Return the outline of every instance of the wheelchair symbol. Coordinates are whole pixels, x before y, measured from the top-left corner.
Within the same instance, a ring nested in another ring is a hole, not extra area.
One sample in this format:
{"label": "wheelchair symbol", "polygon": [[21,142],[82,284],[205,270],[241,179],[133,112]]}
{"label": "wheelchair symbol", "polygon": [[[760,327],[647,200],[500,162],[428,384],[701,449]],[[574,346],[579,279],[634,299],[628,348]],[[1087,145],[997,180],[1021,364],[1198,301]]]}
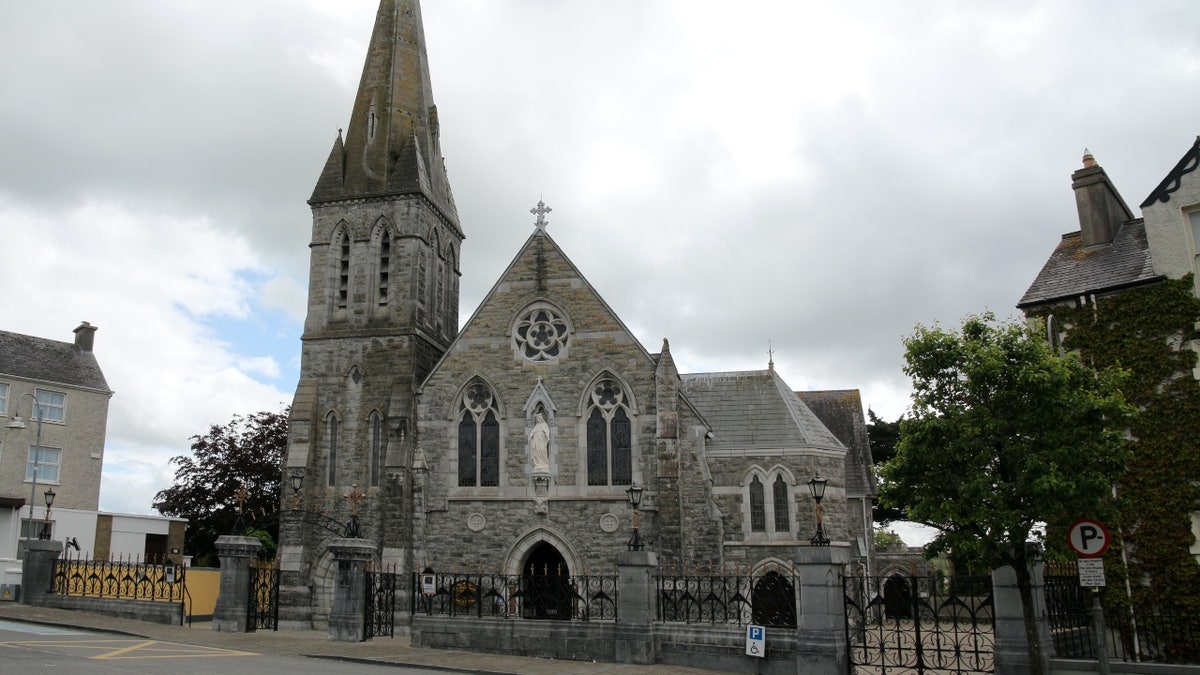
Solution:
{"label": "wheelchair symbol", "polygon": [[759,654],[758,644],[753,644],[751,647],[751,655],[755,655]]}

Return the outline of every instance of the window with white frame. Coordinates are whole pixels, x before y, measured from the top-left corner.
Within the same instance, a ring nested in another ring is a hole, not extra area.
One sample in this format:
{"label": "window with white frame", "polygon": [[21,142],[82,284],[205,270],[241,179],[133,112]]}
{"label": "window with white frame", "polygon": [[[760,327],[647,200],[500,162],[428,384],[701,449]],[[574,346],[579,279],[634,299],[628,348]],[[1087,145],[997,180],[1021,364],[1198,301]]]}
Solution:
{"label": "window with white frame", "polygon": [[[42,421],[65,423],[65,413],[67,398],[65,393],[56,391],[41,389],[36,389],[35,393]],[[34,411],[35,420],[39,411]]]}
{"label": "window with white frame", "polygon": [[777,469],[767,474],[754,471],[746,482],[744,497],[746,501],[749,530],[750,535],[759,538],[767,537],[773,539],[792,538],[791,526],[792,522],[792,486],[784,471]]}
{"label": "window with white frame", "polygon": [[9,385],[6,383],[0,383],[0,417],[6,416],[8,413],[8,403]]}
{"label": "window with white frame", "polygon": [[25,481],[33,481],[35,468],[37,472],[37,481],[45,483],[58,483],[60,479],[59,469],[60,467],[62,450],[58,448],[30,446],[27,462]]}
{"label": "window with white frame", "polygon": [[1193,271],[1196,277],[1197,288],[1200,288],[1200,209],[1191,211],[1188,215],[1192,235]]}

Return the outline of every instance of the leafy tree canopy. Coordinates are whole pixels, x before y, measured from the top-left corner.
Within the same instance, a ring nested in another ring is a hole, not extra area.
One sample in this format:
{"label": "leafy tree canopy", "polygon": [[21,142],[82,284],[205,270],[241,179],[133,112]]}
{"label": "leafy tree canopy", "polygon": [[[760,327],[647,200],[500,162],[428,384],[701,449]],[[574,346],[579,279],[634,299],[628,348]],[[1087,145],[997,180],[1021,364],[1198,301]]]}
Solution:
{"label": "leafy tree canopy", "polygon": [[897,453],[883,468],[882,502],[904,508],[907,519],[935,527],[940,533],[931,544],[933,552],[950,549],[990,567],[1016,563],[1014,552],[1024,552],[1024,543],[1039,536],[1035,524],[1098,513],[1124,467],[1127,453],[1123,432],[1134,414],[1121,395],[1122,374],[1118,369],[1090,370],[1073,354],[1057,356],[1022,323],[999,324],[991,313],[967,317],[959,333],[920,326],[906,340],[905,371],[913,380],[913,404],[909,418],[902,421]]}
{"label": "leafy tree canopy", "polygon": [[[873,410],[868,409],[868,420],[867,429],[873,461],[876,468],[876,480],[879,481],[878,467],[882,466],[895,455],[900,433],[900,425],[903,420],[903,416],[892,422],[885,421],[878,417]],[[886,525],[895,521],[904,519],[904,506],[885,506],[877,500],[873,505],[873,521],[879,525]]]}
{"label": "leafy tree canopy", "polygon": [[163,515],[187,518],[189,523],[185,539],[186,551],[193,556],[197,565],[217,565],[215,541],[221,535],[246,533],[253,528],[252,536],[277,538],[277,523],[269,518],[278,511],[281,482],[281,463],[287,445],[288,413],[286,409],[278,413],[260,412],[246,416],[236,415],[224,426],[212,425],[206,434],[192,437],[191,455],[174,456],[171,461],[177,467],[173,486],[158,493],[153,506]]}

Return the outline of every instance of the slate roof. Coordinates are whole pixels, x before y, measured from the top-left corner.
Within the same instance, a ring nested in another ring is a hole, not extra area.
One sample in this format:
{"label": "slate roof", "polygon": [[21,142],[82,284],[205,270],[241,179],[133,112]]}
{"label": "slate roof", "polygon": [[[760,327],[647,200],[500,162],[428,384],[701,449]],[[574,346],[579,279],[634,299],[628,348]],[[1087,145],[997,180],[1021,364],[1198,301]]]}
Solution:
{"label": "slate roof", "polygon": [[714,437],[709,445],[711,449],[763,450],[811,448],[844,451],[845,447],[837,438],[773,370],[687,374],[681,376],[683,394],[712,427]]}
{"label": "slate roof", "polygon": [[69,385],[112,393],[93,353],[79,349],[73,342],[64,342],[8,332],[0,330],[0,377],[9,376],[44,382]]}
{"label": "slate roof", "polygon": [[1086,294],[1108,292],[1161,279],[1153,271],[1143,220],[1135,219],[1123,223],[1110,244],[1084,246],[1081,232],[1077,231],[1065,234],[1047,262],[1017,305],[1023,309],[1030,306],[1072,298]]}
{"label": "slate roof", "polygon": [[844,390],[802,391],[795,392],[809,408],[848,449],[845,466],[846,493],[848,497],[875,496],[877,491],[872,469],[873,461],[860,393],[857,389]]}

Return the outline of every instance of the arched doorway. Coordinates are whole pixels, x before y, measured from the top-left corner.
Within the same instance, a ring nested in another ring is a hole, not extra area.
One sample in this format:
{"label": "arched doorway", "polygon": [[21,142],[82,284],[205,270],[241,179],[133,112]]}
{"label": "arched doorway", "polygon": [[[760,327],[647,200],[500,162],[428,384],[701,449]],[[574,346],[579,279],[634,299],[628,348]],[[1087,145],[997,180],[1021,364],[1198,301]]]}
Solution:
{"label": "arched doorway", "polygon": [[522,566],[521,580],[522,614],[523,618],[570,620],[573,595],[570,580],[569,570],[562,554],[552,545],[543,540],[531,549]]}
{"label": "arched doorway", "polygon": [[911,585],[908,579],[899,574],[889,576],[883,584],[883,593],[885,618],[894,620],[911,619],[913,599]]}
{"label": "arched doorway", "polygon": [[755,624],[771,627],[796,627],[795,597],[793,583],[776,571],[772,570],[763,575],[755,584],[752,590],[752,619]]}

